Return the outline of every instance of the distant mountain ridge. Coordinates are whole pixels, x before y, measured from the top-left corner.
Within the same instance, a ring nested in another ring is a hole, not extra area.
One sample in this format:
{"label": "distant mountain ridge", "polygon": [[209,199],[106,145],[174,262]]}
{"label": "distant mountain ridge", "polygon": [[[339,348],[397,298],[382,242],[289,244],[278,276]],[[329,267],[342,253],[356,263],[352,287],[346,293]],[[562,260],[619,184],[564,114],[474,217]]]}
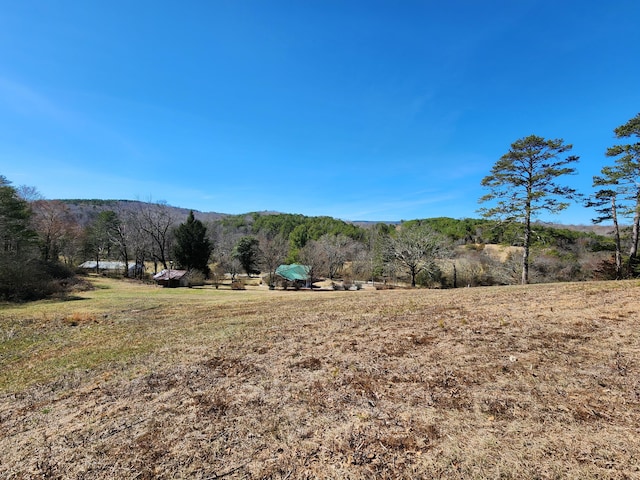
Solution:
{"label": "distant mountain ridge", "polygon": [[[139,210],[150,204],[147,202],[132,200],[114,200],[92,199],[60,199],[69,209],[72,214],[76,217],[81,224],[88,224],[99,212],[110,210],[123,212]],[[171,213],[177,217],[184,216],[185,220],[192,209],[195,217],[202,221],[215,221],[230,215],[214,212],[203,212],[193,209],[172,206],[165,204]]]}
{"label": "distant mountain ridge", "polygon": [[[108,210],[121,211],[135,211],[151,203],[137,200],[95,199],[58,199],[65,204],[82,225],[89,223],[93,217],[102,211]],[[179,219],[182,215],[185,219],[192,210],[196,218],[204,222],[211,222],[227,217],[234,217],[252,215],[279,215],[285,212],[267,211],[248,212],[241,214],[232,214],[217,212],[204,212],[194,209],[173,206],[168,204],[163,204]],[[570,225],[548,222],[536,222],[541,225],[552,228],[573,230],[583,232],[591,232],[606,236],[610,234],[612,227],[608,225]],[[399,225],[402,221],[373,221],[349,220],[341,219],[347,223],[366,228],[380,223],[390,225]]]}

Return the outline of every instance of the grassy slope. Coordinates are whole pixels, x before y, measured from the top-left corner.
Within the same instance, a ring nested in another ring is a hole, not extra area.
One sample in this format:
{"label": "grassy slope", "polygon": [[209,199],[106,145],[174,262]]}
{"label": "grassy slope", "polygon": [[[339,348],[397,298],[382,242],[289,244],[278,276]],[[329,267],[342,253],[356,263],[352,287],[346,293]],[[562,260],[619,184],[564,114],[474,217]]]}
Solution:
{"label": "grassy slope", "polygon": [[209,288],[168,290],[100,278],[96,290],[80,294],[78,300],[0,307],[0,473],[0,477],[129,478],[412,478],[640,478],[640,448],[640,358],[638,282],[570,284],[451,290],[324,292],[217,291]]}

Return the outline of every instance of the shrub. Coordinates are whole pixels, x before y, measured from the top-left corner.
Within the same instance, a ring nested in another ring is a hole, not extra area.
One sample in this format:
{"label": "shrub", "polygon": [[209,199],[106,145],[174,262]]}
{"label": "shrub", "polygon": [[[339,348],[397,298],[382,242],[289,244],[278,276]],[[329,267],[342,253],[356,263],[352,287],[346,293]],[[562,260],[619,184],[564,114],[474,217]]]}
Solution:
{"label": "shrub", "polygon": [[49,296],[62,290],[62,285],[58,282],[54,281],[54,277],[47,271],[47,265],[37,260],[29,260],[16,255],[1,255],[0,260],[0,300],[15,302],[20,302],[36,300]]}
{"label": "shrub", "polygon": [[43,271],[52,278],[58,280],[69,279],[74,277],[75,275],[72,269],[65,265],[61,263],[57,262],[47,262],[43,264]]}
{"label": "shrub", "polygon": [[203,286],[205,283],[205,276],[203,272],[196,270],[190,270],[187,274],[187,283],[188,287],[199,286]]}
{"label": "shrub", "polygon": [[425,286],[431,288],[438,288],[442,286],[442,272],[440,268],[434,265],[430,268],[422,271],[416,276],[416,284],[421,286]]}
{"label": "shrub", "polygon": [[225,277],[225,273],[224,269],[220,264],[216,264],[210,272],[210,276],[212,283],[217,290],[222,283]]}
{"label": "shrub", "polygon": [[564,281],[576,281],[585,279],[585,275],[582,275],[581,268],[575,256],[567,255],[559,256],[556,251],[545,251],[536,254],[530,266],[530,279],[532,283],[542,283]]}

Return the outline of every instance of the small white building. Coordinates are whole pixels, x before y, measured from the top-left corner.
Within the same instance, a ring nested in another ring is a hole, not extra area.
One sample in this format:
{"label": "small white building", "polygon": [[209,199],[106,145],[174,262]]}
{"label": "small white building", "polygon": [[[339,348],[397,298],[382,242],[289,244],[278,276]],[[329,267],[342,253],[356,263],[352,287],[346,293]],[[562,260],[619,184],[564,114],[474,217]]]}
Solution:
{"label": "small white building", "polygon": [[[77,267],[88,272],[109,273],[124,273],[125,269],[125,263],[121,261],[98,261],[93,260],[84,262]],[[139,268],[144,268],[139,265],[137,266],[135,262],[129,262],[127,269],[129,277],[135,276]]]}

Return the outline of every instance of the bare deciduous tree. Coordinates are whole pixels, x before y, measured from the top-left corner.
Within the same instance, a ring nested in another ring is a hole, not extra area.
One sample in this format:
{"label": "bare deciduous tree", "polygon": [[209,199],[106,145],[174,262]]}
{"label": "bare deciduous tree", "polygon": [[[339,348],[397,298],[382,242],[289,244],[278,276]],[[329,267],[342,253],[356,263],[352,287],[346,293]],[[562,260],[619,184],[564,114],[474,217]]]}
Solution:
{"label": "bare deciduous tree", "polygon": [[321,251],[324,258],[324,265],[328,278],[333,279],[338,275],[342,269],[345,262],[352,259],[353,252],[355,251],[355,242],[350,238],[342,234],[335,235],[325,234],[317,242],[317,246]]}
{"label": "bare deciduous tree", "polygon": [[51,261],[58,261],[60,255],[64,244],[70,237],[76,234],[75,224],[67,206],[63,202],[54,200],[44,200],[40,199],[31,203],[31,208],[33,213],[32,224],[39,237],[40,243],[41,258],[46,262]]}
{"label": "bare deciduous tree", "polygon": [[267,281],[270,288],[275,287],[275,272],[278,266],[283,263],[288,253],[288,242],[283,236],[278,234],[274,235],[265,234],[258,237],[261,255],[260,256],[260,264],[263,271],[267,273]]}
{"label": "bare deciduous tree", "polygon": [[154,203],[150,203],[141,204],[141,208],[136,213],[139,223],[140,229],[149,237],[150,241],[151,255],[157,270],[157,263],[162,264],[163,268],[168,269],[169,254],[171,250],[172,238],[172,227],[177,223],[166,204],[162,202]]}
{"label": "bare deciduous tree", "polygon": [[310,241],[299,251],[299,259],[302,264],[308,267],[308,272],[310,285],[322,275],[326,268],[326,259],[323,250],[318,243],[318,241]]}
{"label": "bare deciduous tree", "polygon": [[407,224],[401,225],[396,236],[391,238],[389,244],[389,252],[394,261],[407,270],[411,278],[411,286],[416,287],[416,277],[421,271],[438,269],[435,261],[439,256],[443,256],[447,250],[448,243],[444,237],[430,228],[416,223]]}

